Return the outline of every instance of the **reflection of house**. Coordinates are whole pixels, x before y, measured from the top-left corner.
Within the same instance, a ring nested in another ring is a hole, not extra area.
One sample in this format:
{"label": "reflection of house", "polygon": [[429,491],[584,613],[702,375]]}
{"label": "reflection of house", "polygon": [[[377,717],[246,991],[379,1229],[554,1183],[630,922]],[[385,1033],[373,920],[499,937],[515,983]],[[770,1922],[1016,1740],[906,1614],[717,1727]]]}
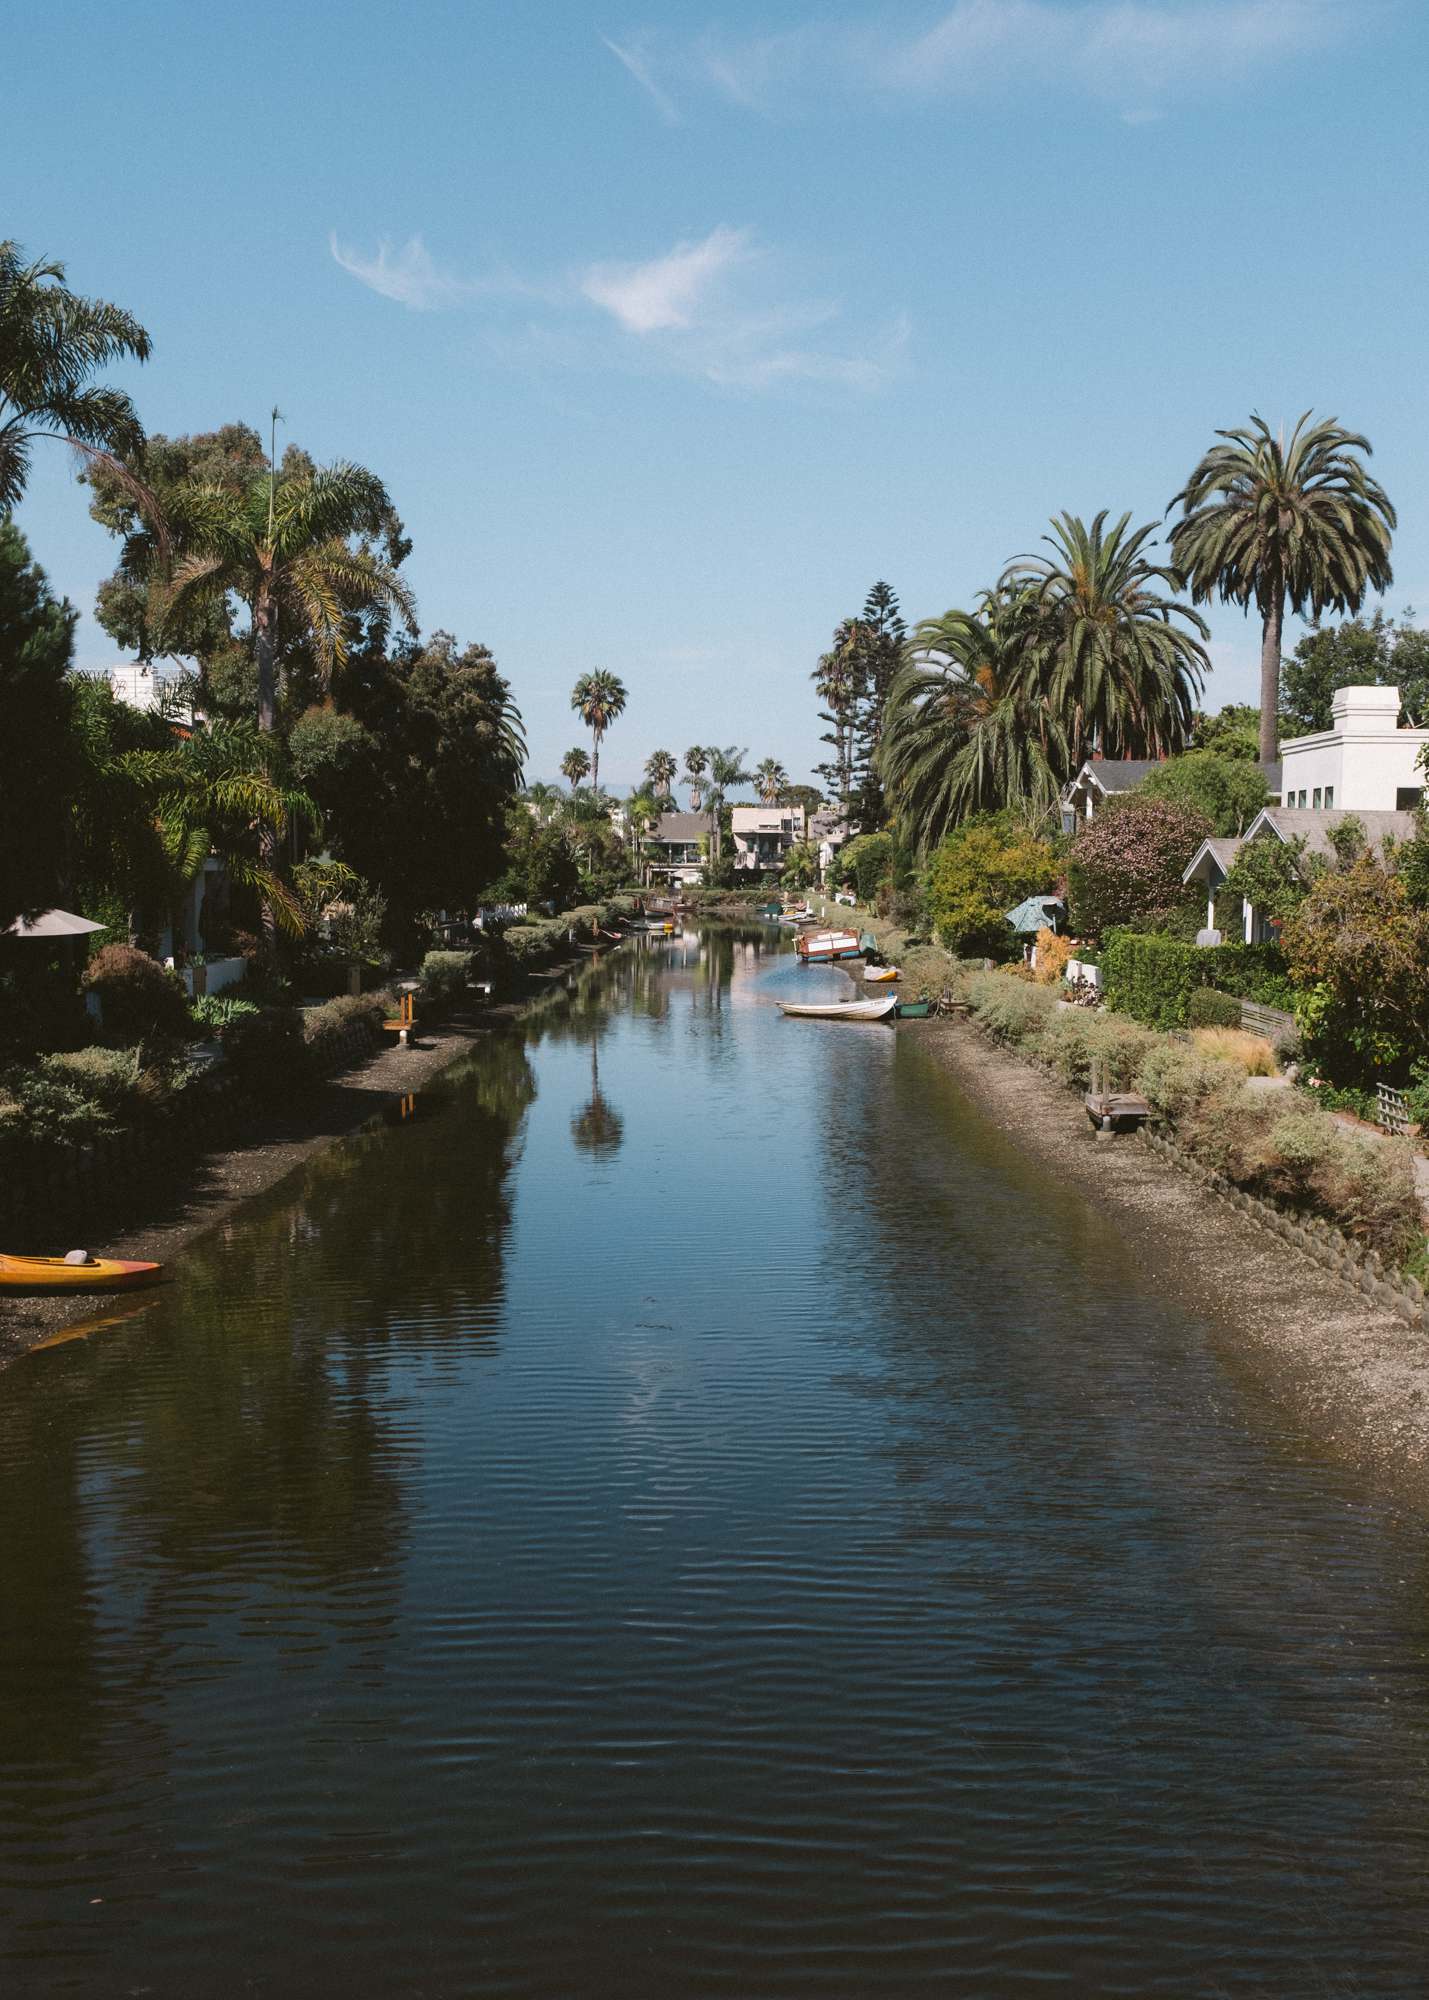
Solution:
{"label": "reflection of house", "polygon": [[[1061,798],[1063,832],[1072,833],[1080,820],[1091,821],[1097,809],[1109,799],[1135,790],[1151,772],[1159,768],[1162,760],[1126,759],[1090,759],[1084,763],[1076,775],[1063,789]],[[1281,764],[1259,763],[1257,767],[1264,776],[1272,805],[1278,802],[1281,789]]]}
{"label": "reflection of house", "polygon": [[1341,687],[1332,698],[1332,729],[1288,740],[1281,745],[1285,806],[1313,811],[1339,809],[1361,812],[1410,811],[1422,802],[1426,779],[1418,761],[1429,751],[1429,729],[1399,729],[1400,695],[1397,687]]}
{"label": "reflection of house", "polygon": [[704,847],[709,835],[709,821],[703,814],[666,811],[646,838],[645,849],[650,874],[679,886],[694,886],[700,884],[705,863]]}
{"label": "reflection of house", "polygon": [[732,808],[732,829],[735,867],[739,870],[780,870],[792,846],[806,837],[806,815],[803,807],[757,806],[737,805]]}
{"label": "reflection of house", "polygon": [[1301,810],[1297,808],[1268,807],[1257,816],[1243,838],[1209,838],[1200,845],[1183,874],[1183,882],[1202,884],[1207,894],[1207,927],[1251,943],[1268,942],[1274,935],[1270,922],[1244,899],[1233,922],[1218,893],[1240,848],[1254,840],[1275,838],[1286,844],[1303,840],[1305,855],[1331,862],[1335,852],[1329,833],[1349,818],[1362,825],[1371,851],[1382,852],[1386,837],[1404,841],[1415,834],[1415,817],[1408,811]]}

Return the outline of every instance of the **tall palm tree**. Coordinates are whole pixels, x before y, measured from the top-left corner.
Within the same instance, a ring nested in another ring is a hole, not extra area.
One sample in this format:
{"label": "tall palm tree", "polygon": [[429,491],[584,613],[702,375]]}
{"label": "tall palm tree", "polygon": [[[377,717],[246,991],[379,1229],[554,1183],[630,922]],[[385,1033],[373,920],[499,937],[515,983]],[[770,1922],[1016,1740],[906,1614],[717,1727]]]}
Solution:
{"label": "tall palm tree", "polygon": [[776,805],[787,790],[790,782],[787,772],[779,761],[772,757],[765,757],[757,767],[753,775],[753,781],[757,788],[762,802],[768,806]]}
{"label": "tall palm tree", "polygon": [[675,758],[668,750],[657,749],[646,762],[645,774],[652,788],[656,793],[668,798],[679,767]]}
{"label": "tall palm tree", "polygon": [[683,761],[686,780],[690,793],[690,810],[695,813],[699,811],[704,789],[704,780],[709,761],[707,752],[702,746],[693,745],[685,752]]}
{"label": "tall palm tree", "polygon": [[711,859],[717,865],[722,855],[722,812],[728,791],[742,788],[754,782],[753,775],[742,765],[748,750],[731,745],[725,748],[710,747],[708,751],[709,771],[704,803],[711,825]]}
{"label": "tall palm tree", "polygon": [[936,845],[951,826],[974,813],[1013,805],[1038,813],[1050,807],[1069,772],[1070,754],[1064,730],[1046,701],[1035,647],[1036,612],[1025,591],[1003,587],[984,593],[973,613],[955,609],[917,626],[905,646],[905,661],[889,690],[878,754],[881,779],[910,843],[924,851]]}
{"label": "tall palm tree", "polygon": [[1204,645],[1209,630],[1199,614],[1164,594],[1181,586],[1176,570],[1150,561],[1145,551],[1155,524],[1129,530],[1129,513],[1108,529],[1105,509],[1088,526],[1069,512],[1054,518],[1044,540],[1054,550],[1051,558],[1029,555],[1017,558],[1004,572],[1003,583],[1025,594],[1033,623],[1028,641],[1050,715],[1065,736],[1075,763],[1095,748],[1113,757],[1158,757],[1183,747],[1189,741],[1195,706],[1209,662]]}
{"label": "tall palm tree", "polygon": [[572,692],[571,705],[591,731],[593,743],[592,764],[592,789],[599,790],[599,758],[601,742],[609,726],[625,709],[628,693],[617,676],[605,669],[596,669],[579,677]]}
{"label": "tall palm tree", "polygon": [[151,497],[122,461],[143,449],[144,433],[130,396],[118,389],[89,383],[94,373],[125,356],[145,361],[151,352],[148,334],[135,318],[115,305],[69,292],[63,264],[26,261],[17,242],[0,241],[0,515],[16,507],[26,485],[33,441],[53,437],[108,465],[153,520],[157,518]]}
{"label": "tall palm tree", "polygon": [[583,748],[574,747],[566,753],[561,762],[560,769],[562,774],[573,789],[582,784],[591,771],[591,759]]}
{"label": "tall palm tree", "polygon": [[667,803],[663,797],[647,787],[634,790],[626,807],[626,820],[637,866],[637,875],[643,887],[645,882],[645,844],[651,829],[658,824]]}
{"label": "tall palm tree", "polygon": [[[311,643],[325,676],[346,664],[349,619],[367,609],[390,605],[415,633],[415,605],[408,587],[392,565],[360,538],[378,534],[392,513],[383,483],[365,469],[341,461],[329,468],[282,477],[260,476],[241,489],[194,483],[181,488],[170,503],[169,516],[178,553],[162,603],[161,616],[236,594],[249,608],[258,681],[257,727],[270,735],[276,726],[279,656],[283,639]],[[128,539],[120,566],[133,575],[150,575],[157,555],[148,529]],[[261,834],[263,867],[277,875],[277,837],[266,827]],[[271,942],[276,920],[274,904],[264,900],[264,928]]]}
{"label": "tall palm tree", "polygon": [[1198,603],[1216,595],[1245,609],[1253,599],[1262,618],[1260,758],[1272,763],[1278,755],[1279,676],[1283,623],[1287,604],[1298,615],[1358,611],[1369,589],[1384,591],[1392,581],[1389,545],[1398,518],[1385,492],[1368,474],[1360,456],[1372,456],[1369,440],[1328,418],[1312,424],[1309,410],[1298,420],[1288,444],[1253,413],[1248,426],[1216,433],[1224,441],[1207,451],[1169,507],[1181,504],[1182,516],[1170,533],[1173,558]]}

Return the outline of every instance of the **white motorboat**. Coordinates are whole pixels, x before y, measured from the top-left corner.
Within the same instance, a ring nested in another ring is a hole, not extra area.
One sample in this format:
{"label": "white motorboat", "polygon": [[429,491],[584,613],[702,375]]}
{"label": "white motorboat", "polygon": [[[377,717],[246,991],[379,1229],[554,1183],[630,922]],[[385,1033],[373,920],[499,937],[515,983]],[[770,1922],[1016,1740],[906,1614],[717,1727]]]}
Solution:
{"label": "white motorboat", "polygon": [[815,1003],[778,1002],[781,1011],[786,1017],[876,1022],[893,1019],[899,1004],[896,995],[874,999]]}

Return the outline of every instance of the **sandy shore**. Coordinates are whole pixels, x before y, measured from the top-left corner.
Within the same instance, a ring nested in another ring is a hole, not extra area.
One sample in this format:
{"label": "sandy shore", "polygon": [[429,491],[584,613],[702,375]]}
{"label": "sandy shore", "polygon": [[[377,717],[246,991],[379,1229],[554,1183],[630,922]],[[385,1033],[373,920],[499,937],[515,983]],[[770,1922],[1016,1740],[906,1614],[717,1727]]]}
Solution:
{"label": "sandy shore", "polygon": [[[504,1028],[525,1003],[513,1003],[423,1034],[416,1045],[383,1047],[362,1065],[332,1078],[290,1104],[254,1114],[239,1139],[224,1149],[198,1152],[165,1171],[158,1168],[127,1196],[119,1195],[94,1217],[84,1247],[110,1255],[170,1262],[194,1238],[223,1222],[244,1202],[278,1183],[315,1153],[370,1121],[406,1092],[422,1088],[472,1046]],[[0,1299],[0,1367],[58,1331],[122,1306],[123,1298],[93,1294],[76,1297],[11,1297]]]}

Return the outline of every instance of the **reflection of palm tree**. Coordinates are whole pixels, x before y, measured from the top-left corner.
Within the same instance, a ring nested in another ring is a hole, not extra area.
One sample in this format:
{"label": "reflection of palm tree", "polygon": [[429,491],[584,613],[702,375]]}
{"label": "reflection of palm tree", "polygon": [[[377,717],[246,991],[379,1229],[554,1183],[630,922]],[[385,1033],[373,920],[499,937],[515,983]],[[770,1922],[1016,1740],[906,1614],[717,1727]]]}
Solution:
{"label": "reflection of palm tree", "polygon": [[589,1102],[572,1121],[571,1130],[574,1141],[581,1148],[597,1156],[613,1154],[623,1142],[623,1118],[607,1101],[601,1092],[598,1071],[598,1037],[593,1037],[591,1044],[591,1096]]}

